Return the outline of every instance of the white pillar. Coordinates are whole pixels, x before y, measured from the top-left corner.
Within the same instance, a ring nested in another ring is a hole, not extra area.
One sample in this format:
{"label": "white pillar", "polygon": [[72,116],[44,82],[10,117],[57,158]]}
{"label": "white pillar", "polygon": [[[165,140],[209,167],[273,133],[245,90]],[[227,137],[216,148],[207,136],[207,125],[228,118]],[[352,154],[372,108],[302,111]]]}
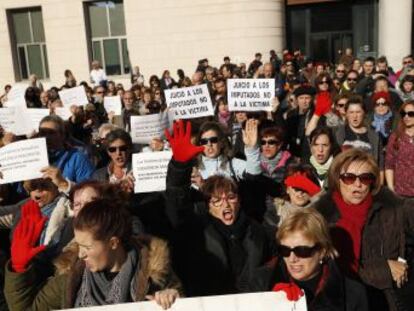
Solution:
{"label": "white pillar", "polygon": [[412,12],[412,0],[379,0],[379,55],[386,55],[390,65],[397,71],[401,66],[401,61],[404,56],[410,54],[411,50],[412,13]]}

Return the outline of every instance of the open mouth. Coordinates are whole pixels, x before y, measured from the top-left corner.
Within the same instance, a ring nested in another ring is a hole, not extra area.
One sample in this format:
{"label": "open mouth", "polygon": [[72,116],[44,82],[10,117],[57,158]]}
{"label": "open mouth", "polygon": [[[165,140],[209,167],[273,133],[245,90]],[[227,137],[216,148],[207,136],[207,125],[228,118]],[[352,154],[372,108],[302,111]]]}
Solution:
{"label": "open mouth", "polygon": [[230,209],[227,209],[223,210],[222,214],[223,218],[226,222],[232,222],[234,219],[234,215],[232,210]]}

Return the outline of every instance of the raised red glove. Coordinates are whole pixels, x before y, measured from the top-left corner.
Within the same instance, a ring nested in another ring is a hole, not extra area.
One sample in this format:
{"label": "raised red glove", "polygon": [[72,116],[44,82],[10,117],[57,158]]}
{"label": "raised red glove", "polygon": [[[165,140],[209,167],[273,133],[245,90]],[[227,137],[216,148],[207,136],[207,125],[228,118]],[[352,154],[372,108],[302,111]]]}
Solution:
{"label": "raised red glove", "polygon": [[324,115],[330,111],[331,110],[332,102],[329,92],[325,91],[326,92],[320,92],[320,93],[316,95],[316,104],[314,114],[320,117],[320,116]]}
{"label": "raised red glove", "polygon": [[21,219],[15,229],[13,235],[11,249],[11,263],[14,271],[20,273],[25,271],[27,265],[31,260],[34,257],[40,252],[44,250],[46,246],[43,245],[36,247],[35,246],[40,236],[47,218],[42,216],[38,204],[32,200],[30,200],[22,206],[22,210]]}
{"label": "raised red glove", "polygon": [[286,294],[288,300],[291,301],[298,301],[303,294],[303,292],[295,283],[291,282],[291,283],[276,283],[272,290],[273,291],[277,292],[278,291],[284,291]]}
{"label": "raised red glove", "polygon": [[184,121],[180,120],[174,123],[173,128],[173,135],[172,137],[167,129],[165,131],[165,136],[169,142],[172,149],[173,155],[174,160],[181,162],[186,162],[194,158],[195,156],[204,151],[204,146],[196,146],[191,143],[191,123],[187,121],[186,130],[184,128]]}
{"label": "raised red glove", "polygon": [[298,172],[286,178],[284,182],[287,187],[291,187],[296,188],[303,190],[309,194],[310,196],[314,196],[316,194],[320,192],[321,188],[317,185],[304,174]]}

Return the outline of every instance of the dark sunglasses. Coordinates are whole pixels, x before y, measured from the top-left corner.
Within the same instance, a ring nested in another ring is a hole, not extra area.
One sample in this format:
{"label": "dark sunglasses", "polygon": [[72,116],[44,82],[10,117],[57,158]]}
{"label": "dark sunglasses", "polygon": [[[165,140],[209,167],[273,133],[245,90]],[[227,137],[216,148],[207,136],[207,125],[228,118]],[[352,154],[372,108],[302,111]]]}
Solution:
{"label": "dark sunglasses", "polygon": [[317,244],[313,246],[297,246],[293,248],[288,247],[284,245],[279,245],[278,248],[279,254],[283,257],[289,257],[292,251],[297,257],[304,258],[308,258],[313,256],[313,254],[321,247]]}
{"label": "dark sunglasses", "polygon": [[324,81],[321,81],[317,84],[321,85],[324,84],[328,84],[330,83],[326,80],[322,80]]}
{"label": "dark sunglasses", "polygon": [[345,70],[336,70],[337,73],[345,73]]}
{"label": "dark sunglasses", "polygon": [[212,144],[217,144],[218,142],[218,137],[214,137],[216,136],[212,137],[206,138],[201,138],[199,142],[200,142],[200,145],[206,145],[210,142]]}
{"label": "dark sunglasses", "polygon": [[347,78],[347,81],[352,82],[350,81],[357,82],[357,78]]}
{"label": "dark sunglasses", "polygon": [[262,146],[263,146],[267,144],[272,146],[279,145],[280,143],[280,141],[275,140],[271,139],[269,140],[261,140],[260,142]]}
{"label": "dark sunglasses", "polygon": [[414,117],[414,111],[401,111],[400,114],[403,119],[406,115],[407,116],[411,118]]}
{"label": "dark sunglasses", "polygon": [[376,108],[377,107],[382,106],[388,106],[388,103],[386,102],[377,102],[379,103],[375,103]]}
{"label": "dark sunglasses", "polygon": [[356,175],[352,173],[345,173],[340,175],[340,179],[347,185],[350,185],[354,183],[358,178],[362,184],[366,185],[370,185],[374,183],[376,179],[375,175],[371,173],[365,173],[358,175]]}
{"label": "dark sunglasses", "polygon": [[128,150],[128,146],[124,145],[123,146],[113,147],[109,147],[107,148],[108,152],[113,153],[117,151],[118,149],[121,152],[126,152]]}
{"label": "dark sunglasses", "polygon": [[346,104],[336,104],[336,106],[341,108],[345,107]]}

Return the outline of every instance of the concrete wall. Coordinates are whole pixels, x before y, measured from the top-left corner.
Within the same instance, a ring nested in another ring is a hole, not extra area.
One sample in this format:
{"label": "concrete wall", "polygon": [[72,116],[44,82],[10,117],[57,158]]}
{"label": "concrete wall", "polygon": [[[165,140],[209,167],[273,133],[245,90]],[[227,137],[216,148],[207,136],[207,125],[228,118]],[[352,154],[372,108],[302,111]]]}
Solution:
{"label": "concrete wall", "polygon": [[[269,49],[275,49],[278,53],[283,49],[285,37],[284,0],[124,0],[124,7],[129,54],[132,65],[139,65],[147,79],[153,73],[160,75],[167,67],[175,75],[176,69],[182,68],[190,75],[194,70],[199,59],[208,58],[211,64],[218,65],[222,63],[223,56],[228,55],[235,62],[250,62],[254,57],[255,52],[262,52],[267,60]],[[88,80],[89,64],[86,33],[82,0],[1,0],[0,6],[0,86],[13,82],[15,77],[6,14],[6,9],[41,6],[45,32],[50,78],[46,83],[59,85],[64,82],[63,73],[65,69],[71,69],[78,81]],[[127,81],[128,77],[114,77],[116,81]]]}

